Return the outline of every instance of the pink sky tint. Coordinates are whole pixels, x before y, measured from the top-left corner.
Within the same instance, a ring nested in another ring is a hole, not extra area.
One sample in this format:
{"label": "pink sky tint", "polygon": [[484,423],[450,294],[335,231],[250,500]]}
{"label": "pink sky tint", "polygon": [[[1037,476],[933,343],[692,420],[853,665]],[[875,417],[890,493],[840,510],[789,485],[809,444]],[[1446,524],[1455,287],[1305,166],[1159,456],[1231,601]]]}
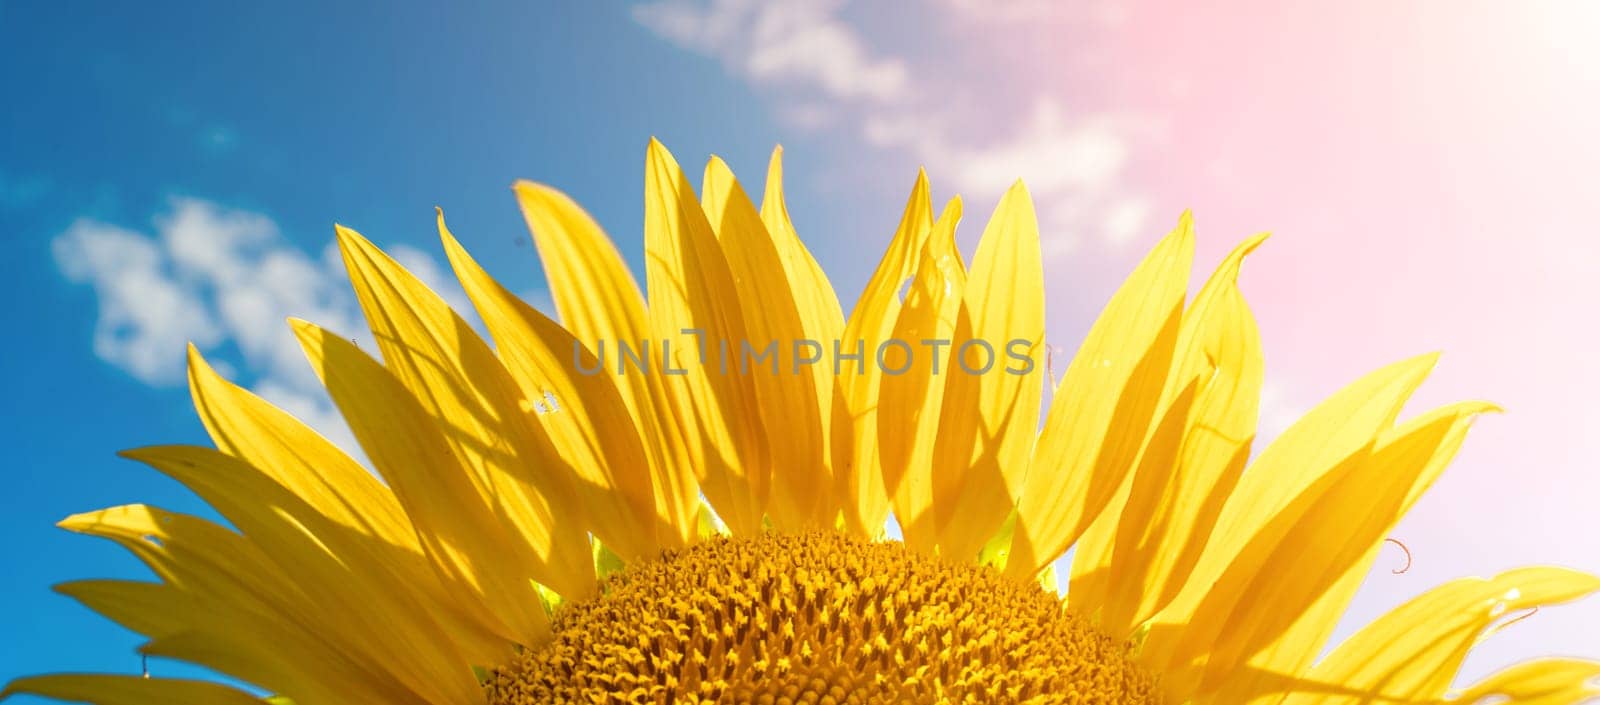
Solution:
{"label": "pink sky tint", "polygon": [[[1276,234],[1248,263],[1244,285],[1261,322],[1271,378],[1302,408],[1379,364],[1435,349],[1446,355],[1407,413],[1453,400],[1487,397],[1510,412],[1481,420],[1456,463],[1395,532],[1417,555],[1414,569],[1401,577],[1379,571],[1368,581],[1341,634],[1412,594],[1456,575],[1492,573],[1520,563],[1549,562],[1600,571],[1600,420],[1595,307],[1600,303],[1600,251],[1595,214],[1600,188],[1600,3],[1440,2],[1212,3],[1208,12],[1127,5],[1103,82],[1108,110],[1160,117],[1160,137],[1137,152],[1129,181],[1151,197],[1159,221],[1193,207],[1201,236],[1200,266],[1209,267],[1237,238],[1265,229]],[[1468,666],[1473,673],[1540,652],[1600,656],[1600,601],[1591,601],[1528,619],[1487,644]],[[1031,79],[1048,85],[1050,72],[1042,69]]]}
{"label": "pink sky tint", "polygon": [[[1393,534],[1411,547],[1416,561],[1407,575],[1389,575],[1405,558],[1393,548],[1358,596],[1335,640],[1405,600],[1448,579],[1543,561],[1600,572],[1600,420],[1592,307],[1600,303],[1600,248],[1589,211],[1600,201],[1600,1],[1366,0],[1332,3],[1231,0],[1201,4],[1122,0],[939,0],[920,7],[836,0],[774,5],[712,0],[658,0],[634,16],[668,41],[714,58],[771,99],[773,114],[794,127],[780,138],[800,148],[800,135],[817,135],[823,177],[809,186],[841,203],[865,193],[890,205],[832,241],[826,228],[805,231],[824,266],[864,279],[852,266],[859,238],[884,238],[915,167],[927,166],[937,199],[959,192],[968,198],[962,241],[969,250],[1004,186],[1024,177],[1037,204],[1046,254],[1050,342],[1070,352],[1119,281],[1186,207],[1195,211],[1200,238],[1195,285],[1238,240],[1265,229],[1276,235],[1247,262],[1243,284],[1261,323],[1268,369],[1263,440],[1320,399],[1377,366],[1432,350],[1446,355],[1407,413],[1462,399],[1490,398],[1511,412],[1481,420],[1457,461]],[[1527,618],[1484,645],[1468,663],[1464,680],[1542,653],[1600,657],[1600,599]],[[775,55],[816,59],[778,76],[759,70]],[[874,78],[893,75],[895,91],[873,93]],[[834,280],[848,297],[860,284],[847,276]]]}

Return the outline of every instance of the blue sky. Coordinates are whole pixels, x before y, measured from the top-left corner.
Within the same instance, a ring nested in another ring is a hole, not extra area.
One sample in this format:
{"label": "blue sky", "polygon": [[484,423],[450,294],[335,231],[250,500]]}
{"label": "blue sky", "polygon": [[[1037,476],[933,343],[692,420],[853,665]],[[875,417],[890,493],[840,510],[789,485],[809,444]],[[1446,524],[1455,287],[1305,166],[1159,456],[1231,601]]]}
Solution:
{"label": "blue sky", "polygon": [[[0,115],[0,228],[11,247],[3,265],[6,327],[15,342],[0,352],[13,381],[4,403],[8,448],[0,560],[8,573],[0,595],[0,654],[0,682],[28,673],[79,670],[138,672],[137,638],[49,590],[53,583],[88,577],[143,576],[143,569],[108,543],[65,533],[52,524],[71,513],[136,501],[211,516],[185,489],[113,453],[145,444],[207,442],[182,385],[182,344],[192,339],[228,374],[340,439],[344,432],[299,359],[282,317],[300,315],[367,339],[352,300],[326,256],[335,221],[356,228],[448,289],[431,209],[443,207],[455,233],[503,282],[537,303],[545,299],[542,275],[508,186],[519,177],[555,184],[575,197],[604,224],[637,271],[641,271],[641,166],[648,137],[662,138],[693,174],[714,151],[759,188],[771,147],[786,143],[790,209],[847,301],[854,298],[893,227],[918,162],[909,155],[830,148],[823,173],[819,97],[847,108],[905,83],[903,67],[892,63],[858,84],[845,76],[871,59],[846,56],[839,67],[780,69],[772,81],[751,80],[732,55],[719,56],[632,6],[609,3],[473,6],[446,13],[420,4],[399,10],[379,3],[331,8],[250,4],[148,7],[113,4],[70,8],[0,1],[0,85],[10,104]],[[793,110],[775,116],[770,86],[794,88]],[[188,672],[179,664],[151,664],[160,673]],[[893,163],[893,180],[867,178]],[[846,247],[867,237],[869,256]]]}
{"label": "blue sky", "polygon": [[[973,2],[932,0],[914,13],[893,4],[822,0],[756,9],[736,0],[435,6],[220,3],[189,6],[0,2],[0,235],[10,247],[0,269],[7,343],[0,352],[11,386],[1,398],[9,456],[1,496],[0,679],[61,669],[137,672],[136,638],[47,589],[69,579],[142,575],[136,563],[108,544],[53,528],[67,514],[135,501],[209,515],[184,489],[113,453],[145,444],[206,442],[182,384],[183,343],[193,339],[225,373],[338,438],[342,430],[299,359],[281,319],[295,314],[366,339],[352,299],[326,256],[335,221],[359,230],[452,296],[433,226],[433,207],[443,207],[455,234],[502,281],[537,304],[545,299],[543,278],[508,186],[519,177],[555,184],[591,210],[639,272],[642,168],[646,140],[659,136],[692,174],[716,152],[756,191],[773,144],[784,144],[790,213],[848,306],[889,236],[918,165],[928,166],[937,197],[968,196],[962,240],[969,248],[1001,189],[1022,175],[1039,203],[1049,284],[1050,342],[1068,351],[1133,260],[1187,206],[1199,213],[1202,259],[1267,226],[1279,232],[1275,279],[1244,282],[1264,323],[1269,385],[1263,437],[1361,370],[1449,343],[1467,364],[1442,373],[1443,398],[1489,395],[1524,412],[1486,457],[1457,471],[1400,527],[1420,558],[1411,576],[1371,581],[1351,610],[1356,623],[1443,579],[1535,560],[1599,568],[1587,514],[1593,503],[1592,413],[1544,402],[1600,391],[1593,373],[1557,374],[1572,356],[1531,375],[1499,355],[1498,339],[1555,340],[1594,296],[1592,276],[1570,272],[1580,255],[1517,263],[1550,284],[1502,307],[1504,321],[1456,293],[1471,267],[1422,269],[1412,260],[1363,278],[1330,274],[1326,258],[1428,243],[1420,231],[1489,233],[1475,252],[1499,253],[1493,234],[1536,216],[1537,232],[1572,233],[1585,195],[1554,157],[1532,172],[1566,185],[1558,205],[1510,194],[1492,170],[1450,168],[1475,154],[1600,155],[1585,117],[1600,113],[1557,100],[1600,84],[1595,56],[1544,52],[1544,38],[1518,35],[1524,18],[1418,2],[1457,19],[1413,79],[1383,61],[1353,62],[1317,57],[1380,56],[1361,43],[1377,27],[1400,37],[1432,20],[1391,19],[1373,2],[1353,19],[1247,11],[1180,18],[1131,0]],[[1454,110],[1444,86],[1519,87],[1520,116],[1468,110],[1454,132],[1392,118],[1428,98]],[[1496,663],[1556,649],[1594,655],[1594,603],[1573,620],[1528,620],[1495,651]],[[1250,17],[1252,35],[1335,46],[1281,66],[1262,62],[1245,41],[1216,41],[1185,23],[1239,31],[1228,17]],[[1374,163],[1443,190],[1383,203],[1367,191]],[[1505,76],[1474,70],[1471,56],[1490,39],[1504,48]],[[1528,444],[1551,449],[1532,478],[1505,479]],[[1595,26],[1596,17],[1540,10],[1549,27]],[[1545,128],[1542,146],[1528,113],[1572,116]],[[1516,252],[1569,251],[1583,245],[1560,240]],[[1411,276],[1424,285],[1398,293],[1383,283]],[[1592,49],[1591,35],[1572,30],[1569,46]],[[1384,101],[1363,102],[1370,86],[1391,87]],[[1531,521],[1484,523],[1503,510]],[[1410,308],[1394,297],[1437,295]]]}
{"label": "blue sky", "polygon": [[[4,399],[8,456],[0,560],[8,573],[0,588],[0,682],[21,674],[76,669],[138,672],[134,637],[48,590],[53,582],[97,575],[140,575],[140,568],[107,543],[66,534],[52,524],[69,513],[134,501],[205,513],[183,489],[112,453],[122,448],[164,442],[205,442],[179,379],[182,339],[203,333],[213,354],[249,385],[271,380],[281,365],[271,352],[246,353],[215,304],[222,269],[206,274],[203,251],[179,256],[161,239],[187,227],[241,233],[236,263],[258,262],[271,255],[316,266],[338,220],[386,245],[438,252],[431,209],[443,206],[457,235],[512,288],[538,294],[542,277],[508,187],[516,177],[559,183],[594,212],[638,264],[642,151],[651,134],[666,140],[691,168],[714,148],[742,170],[757,174],[780,135],[752,94],[714,62],[677,50],[631,19],[628,6],[577,2],[558,12],[528,6],[470,9],[444,16],[426,11],[391,12],[378,3],[332,12],[254,3],[187,6],[79,5],[71,12],[46,3],[0,3],[0,84],[9,105],[0,115],[0,224],[10,252],[1,265],[8,343],[0,353],[12,381]],[[76,227],[81,235],[140,238],[147,246],[117,256],[158,255],[150,274],[181,292],[200,292],[204,312],[185,321],[154,313],[102,332],[111,361],[96,353],[97,321],[117,281],[89,262],[74,282],[57,242]],[[281,310],[239,320],[286,337]],[[817,198],[799,188],[792,198],[800,213]],[[796,184],[808,180],[805,160],[791,158]],[[348,314],[347,298],[332,308]]]}

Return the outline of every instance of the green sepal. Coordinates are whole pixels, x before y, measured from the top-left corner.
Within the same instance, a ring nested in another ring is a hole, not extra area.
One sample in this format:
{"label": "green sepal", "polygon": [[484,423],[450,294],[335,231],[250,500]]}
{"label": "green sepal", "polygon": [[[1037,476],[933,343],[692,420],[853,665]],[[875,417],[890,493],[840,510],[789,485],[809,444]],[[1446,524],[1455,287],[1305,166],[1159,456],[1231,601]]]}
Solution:
{"label": "green sepal", "polygon": [[717,517],[708,503],[702,498],[697,515],[697,525],[698,535],[701,540],[705,540],[728,533],[726,528]]}
{"label": "green sepal", "polygon": [[592,538],[591,543],[593,555],[593,560],[596,577],[602,581],[611,576],[624,570],[626,566],[624,560],[617,554],[604,545],[598,538]]}
{"label": "green sepal", "polygon": [[1017,520],[1017,511],[1013,508],[1008,514],[1001,528],[980,550],[977,557],[977,563],[981,566],[991,566],[998,570],[1003,570],[1006,564],[1013,539]]}

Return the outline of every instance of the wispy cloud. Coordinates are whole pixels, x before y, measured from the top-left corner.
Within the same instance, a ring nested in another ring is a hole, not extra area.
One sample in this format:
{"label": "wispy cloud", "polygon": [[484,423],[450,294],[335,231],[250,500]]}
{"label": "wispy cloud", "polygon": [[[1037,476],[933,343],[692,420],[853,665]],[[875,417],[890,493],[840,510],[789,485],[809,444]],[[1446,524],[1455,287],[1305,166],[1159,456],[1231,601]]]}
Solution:
{"label": "wispy cloud", "polygon": [[[768,90],[777,116],[796,128],[818,130],[850,125],[857,139],[872,149],[903,151],[929,168],[936,180],[980,201],[997,198],[1013,180],[1024,178],[1040,206],[1047,255],[1063,254],[1084,238],[1094,236],[1117,246],[1145,227],[1149,204],[1121,182],[1130,152],[1130,125],[1118,115],[1069,112],[1061,95],[1044,92],[1016,95],[1006,82],[992,79],[1007,70],[996,64],[991,72],[962,72],[966,80],[927,63],[937,59],[900,56],[873,44],[873,34],[846,19],[847,3],[836,0],[776,4],[732,0],[662,0],[634,7],[634,19],[658,35],[685,49],[718,59],[731,73]],[[1095,21],[1103,25],[1114,18],[1114,4],[1097,2],[1095,12],[1063,11],[1058,4],[1026,1],[977,4],[956,0],[920,6],[954,36],[928,37],[926,41],[978,47],[984,38],[972,30],[981,24]],[[999,108],[1007,103],[1025,106],[1020,112]]]}
{"label": "wispy cloud", "polygon": [[[351,292],[336,247],[331,245],[315,258],[288,241],[269,217],[190,198],[178,198],[152,220],[152,232],[141,232],[90,219],[79,219],[51,243],[58,267],[69,280],[93,286],[99,303],[93,348],[98,356],[152,386],[182,385],[185,375],[185,344],[191,341],[224,369],[237,369],[253,391],[296,416],[360,458],[356,443],[323,390],[284,321],[289,316],[301,317],[348,335],[369,352],[376,349]],[[466,316],[472,311],[458,285],[430,255],[402,244],[389,249],[392,255]]]}
{"label": "wispy cloud", "polygon": [[149,384],[170,384],[182,378],[183,344],[191,340],[203,347],[215,346],[224,334],[215,312],[195,299],[175,274],[171,260],[159,241],[125,229],[92,220],[79,220],[53,242],[53,252],[62,273],[72,281],[91,284],[99,298],[99,311],[94,334],[93,348],[98,356]]}
{"label": "wispy cloud", "polygon": [[1097,234],[1110,243],[1119,245],[1144,226],[1148,202],[1121,186],[1120,177],[1128,159],[1129,145],[1116,120],[1103,116],[1072,119],[1053,97],[1038,97],[1026,117],[1016,120],[1013,132],[996,139],[963,138],[957,129],[941,121],[939,113],[870,114],[861,126],[867,142],[881,148],[906,148],[934,173],[963,193],[981,198],[995,198],[1015,180],[1023,178],[1040,207],[1043,245],[1048,256],[1068,253],[1086,231]]}
{"label": "wispy cloud", "polygon": [[1069,3],[1058,0],[937,0],[937,4],[956,21],[980,23],[986,25],[1037,25],[1041,23],[1080,22],[1093,22],[1102,26],[1121,24],[1126,9],[1120,0],[1083,0]]}
{"label": "wispy cloud", "polygon": [[719,58],[732,71],[757,82],[787,84],[794,87],[819,91],[830,98],[877,103],[894,103],[907,97],[909,86],[907,67],[899,59],[875,57],[854,29],[835,16],[843,3],[836,0],[790,3],[762,3],[749,0],[715,0],[705,3],[670,0],[635,7],[634,18],[661,36],[694,51]]}

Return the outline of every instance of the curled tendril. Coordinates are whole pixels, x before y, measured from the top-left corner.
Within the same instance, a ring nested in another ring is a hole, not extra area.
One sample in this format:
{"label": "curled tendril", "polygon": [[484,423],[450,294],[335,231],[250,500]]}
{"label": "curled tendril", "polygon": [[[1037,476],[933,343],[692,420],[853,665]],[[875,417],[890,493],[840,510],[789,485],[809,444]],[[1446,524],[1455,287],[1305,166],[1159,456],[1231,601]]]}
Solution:
{"label": "curled tendril", "polygon": [[1391,570],[1391,573],[1396,575],[1403,574],[1409,571],[1413,563],[1413,555],[1409,548],[1402,542],[1397,539],[1391,538],[1385,538],[1384,542],[1392,543],[1399,547],[1405,554],[1406,562],[1402,568]]}
{"label": "curled tendril", "polygon": [[1540,609],[1539,606],[1533,606],[1530,610],[1511,619],[1501,624],[1495,631],[1497,632],[1509,627],[1519,622],[1532,617],[1538,613]]}

